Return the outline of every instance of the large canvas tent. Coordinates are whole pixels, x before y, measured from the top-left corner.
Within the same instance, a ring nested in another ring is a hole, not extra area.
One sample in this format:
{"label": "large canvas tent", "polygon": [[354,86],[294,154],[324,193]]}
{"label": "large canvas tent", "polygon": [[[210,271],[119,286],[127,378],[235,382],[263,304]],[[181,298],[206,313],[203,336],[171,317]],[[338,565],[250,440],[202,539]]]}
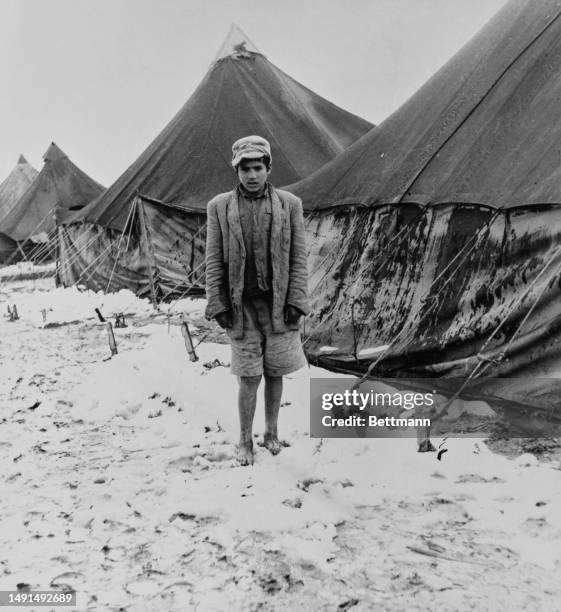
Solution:
{"label": "large canvas tent", "polygon": [[[312,359],[336,369],[394,377],[463,377],[465,389],[479,389],[525,406],[549,409],[559,407],[559,384],[539,378],[561,376],[561,0],[511,0],[481,31],[395,113],[346,152],[291,189],[302,197],[310,212],[312,318],[307,323],[307,350]],[[493,383],[490,377],[518,377]]]}
{"label": "large canvas tent", "polygon": [[[233,27],[218,55],[201,83],[183,107],[136,161],[102,195],[75,218],[77,222],[61,230],[62,255],[61,272],[65,283],[83,282],[82,272],[104,249],[108,254],[88,278],[87,286],[98,289],[129,287],[141,294],[148,293],[150,276],[162,295],[181,292],[191,285],[202,285],[203,271],[206,204],[215,194],[232,188],[237,180],[229,162],[231,144],[240,137],[250,134],[260,134],[271,142],[273,153],[272,182],[278,186],[296,181],[323,165],[373,127],[370,123],[339,108],[300,84],[271,63],[238,28]],[[131,229],[127,236],[125,251],[112,247],[125,229]]]}
{"label": "large canvas tent", "polygon": [[[20,155],[16,165],[4,181],[0,185],[0,221],[11,211],[29,187],[38,174],[37,170],[29,164],[23,155]],[[4,235],[0,235],[0,262],[10,257],[13,252],[17,248],[17,244],[10,238]]]}
{"label": "large canvas tent", "polygon": [[[0,233],[19,243],[32,242],[47,242],[53,237],[57,223],[71,210],[77,210],[90,202],[102,192],[104,188],[76,166],[56,144],[52,143],[43,157],[44,163],[43,167],[32,183],[9,213],[0,222]],[[47,249],[42,249],[42,254],[47,255]]]}

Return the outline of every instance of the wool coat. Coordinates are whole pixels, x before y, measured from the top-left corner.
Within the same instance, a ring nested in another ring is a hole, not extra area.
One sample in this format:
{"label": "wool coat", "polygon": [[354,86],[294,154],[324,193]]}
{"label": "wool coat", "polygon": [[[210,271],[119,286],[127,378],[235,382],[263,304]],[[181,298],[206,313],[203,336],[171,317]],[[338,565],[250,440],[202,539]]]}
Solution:
{"label": "wool coat", "polygon": [[[230,192],[219,194],[207,204],[206,270],[207,318],[213,318],[221,312],[230,310],[232,317],[232,327],[229,334],[233,338],[243,338],[243,316],[242,297],[244,286],[244,274],[246,255],[239,213],[237,188]],[[294,306],[304,314],[308,314],[309,308],[307,282],[308,278],[302,201],[291,193],[270,187],[272,216],[269,242],[271,255],[272,321],[273,331],[277,333],[300,328],[298,323],[287,325],[284,321],[284,309],[287,304]]]}

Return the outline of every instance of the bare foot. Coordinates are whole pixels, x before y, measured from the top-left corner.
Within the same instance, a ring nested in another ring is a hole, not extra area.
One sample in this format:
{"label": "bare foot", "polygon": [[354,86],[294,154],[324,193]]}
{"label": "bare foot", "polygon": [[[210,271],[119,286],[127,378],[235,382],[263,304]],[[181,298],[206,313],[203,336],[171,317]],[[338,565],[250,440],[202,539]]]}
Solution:
{"label": "bare foot", "polygon": [[278,436],[270,434],[265,433],[264,436],[263,446],[273,455],[279,454],[282,449],[282,445],[278,438]]}
{"label": "bare foot", "polygon": [[244,445],[240,444],[237,448],[237,454],[236,459],[239,466],[248,466],[253,465],[254,461],[254,455],[252,446]]}
{"label": "bare foot", "polygon": [[[257,446],[267,448],[274,455],[278,454],[282,448],[288,448],[292,445],[288,441],[284,440],[279,440],[275,437],[268,436],[262,441],[257,442]],[[274,452],[270,447],[273,441],[275,442],[274,447],[275,449],[278,444],[279,449]]]}
{"label": "bare foot", "polygon": [[419,443],[418,452],[435,452],[436,448],[434,447],[429,439],[426,439]]}

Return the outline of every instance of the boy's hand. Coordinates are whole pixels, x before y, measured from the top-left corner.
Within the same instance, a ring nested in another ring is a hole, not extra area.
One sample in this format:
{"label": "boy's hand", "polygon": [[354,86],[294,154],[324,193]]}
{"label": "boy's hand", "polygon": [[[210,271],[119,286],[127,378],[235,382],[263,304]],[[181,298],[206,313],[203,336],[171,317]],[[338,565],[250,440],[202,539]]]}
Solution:
{"label": "boy's hand", "polygon": [[219,326],[224,329],[230,329],[232,326],[232,319],[231,314],[229,310],[216,314],[215,319]]}
{"label": "boy's hand", "polygon": [[287,303],[284,310],[284,322],[289,325],[296,324],[303,315],[303,313],[297,308]]}

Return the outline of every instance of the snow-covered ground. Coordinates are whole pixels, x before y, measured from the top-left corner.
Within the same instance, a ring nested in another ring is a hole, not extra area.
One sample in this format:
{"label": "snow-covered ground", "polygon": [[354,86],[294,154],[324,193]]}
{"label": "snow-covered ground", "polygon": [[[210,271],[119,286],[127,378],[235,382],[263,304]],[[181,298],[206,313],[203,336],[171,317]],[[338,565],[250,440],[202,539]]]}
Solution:
{"label": "snow-covered ground", "polygon": [[0,267],[0,278],[2,281],[13,280],[24,277],[43,278],[54,275],[56,266],[54,262],[38,265],[26,261]]}
{"label": "snow-covered ground", "polygon": [[[418,454],[413,439],[310,439],[309,434],[309,377],[330,375],[313,367],[286,377],[279,427],[290,446],[275,458],[259,446],[252,468],[236,467],[234,458],[237,433],[236,380],[228,371],[229,350],[203,316],[204,301],[188,299],[154,313],[149,303],[124,290],[112,296],[53,287],[52,279],[8,283],[0,286],[0,314],[16,303],[20,320],[1,318],[0,381],[2,483],[0,549],[0,590],[11,590],[24,583],[34,590],[71,587],[77,591],[79,611],[292,610],[561,610],[561,474],[558,462],[539,462],[532,454],[510,459],[492,453],[481,439],[449,439],[441,462],[435,453]],[[109,320],[124,311],[127,327],[114,329],[119,353],[110,358],[106,326],[98,320],[95,307]],[[200,361],[189,362],[179,324],[181,314],[190,322]],[[263,432],[263,400],[259,401],[254,432]]]}

